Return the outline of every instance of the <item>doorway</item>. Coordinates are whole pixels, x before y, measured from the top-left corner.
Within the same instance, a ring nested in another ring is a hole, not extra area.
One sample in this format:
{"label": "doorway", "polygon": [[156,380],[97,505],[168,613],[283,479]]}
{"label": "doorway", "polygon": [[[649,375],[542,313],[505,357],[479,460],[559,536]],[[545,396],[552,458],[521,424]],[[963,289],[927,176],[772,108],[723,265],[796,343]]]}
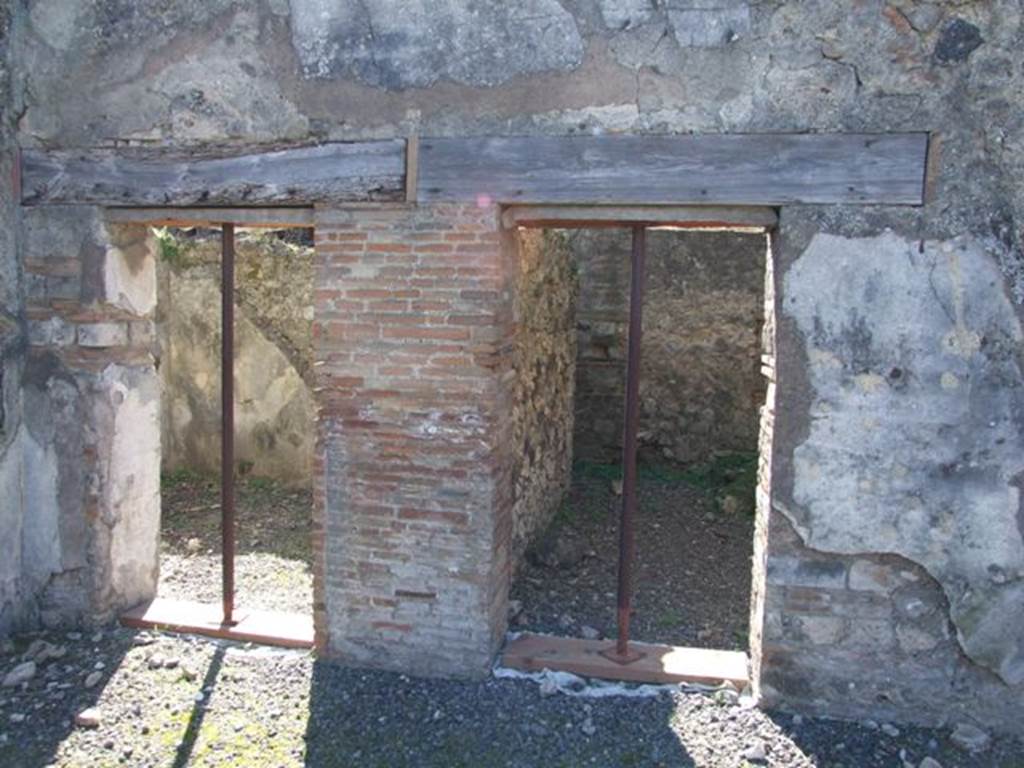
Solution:
{"label": "doorway", "polygon": [[312,482],[316,409],[313,391],[312,331],[314,258],[311,229],[237,227],[228,223],[218,227],[156,227],[158,373],[161,386],[161,504],[160,571],[156,601],[129,613],[128,623],[169,625],[190,631],[304,647],[312,644]]}
{"label": "doorway", "polygon": [[[564,262],[571,302],[573,366],[559,381],[571,403],[567,471],[561,483],[519,479],[516,489],[552,500],[531,533],[511,588],[510,630],[577,639],[612,647],[621,636],[626,602],[628,639],[665,646],[747,652],[759,461],[768,386],[761,367],[766,314],[766,282],[770,256],[766,226],[722,226],[715,222],[709,226],[645,227],[641,332],[630,334],[631,272],[636,270],[636,227],[519,229],[521,259],[541,246],[552,266]],[[636,470],[633,483],[632,544],[623,541],[623,512],[630,493],[624,440],[631,440],[635,433]],[[630,375],[630,339],[641,339],[635,378]],[[626,416],[630,379],[636,388],[634,424]],[[536,453],[535,438],[526,435],[524,451]],[[547,482],[546,494],[536,492],[541,482]],[[548,424],[544,435],[559,431]]]}

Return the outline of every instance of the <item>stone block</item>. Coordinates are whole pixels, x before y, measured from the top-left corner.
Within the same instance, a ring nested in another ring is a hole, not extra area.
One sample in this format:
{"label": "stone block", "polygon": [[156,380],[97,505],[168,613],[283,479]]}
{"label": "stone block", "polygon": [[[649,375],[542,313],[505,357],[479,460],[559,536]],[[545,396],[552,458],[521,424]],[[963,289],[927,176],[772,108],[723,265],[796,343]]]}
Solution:
{"label": "stone block", "polygon": [[29,320],[27,324],[28,328],[28,340],[30,345],[58,347],[68,346],[74,344],[76,330],[74,325],[65,321],[59,317],[55,316],[44,320]]}
{"label": "stone block", "polygon": [[751,28],[750,7],[746,0],[699,0],[687,4],[685,8],[678,7],[679,4],[670,0],[668,15],[676,39],[683,47],[714,47],[726,45],[748,34]]}
{"label": "stone block", "polygon": [[767,578],[769,583],[786,586],[817,588],[841,588],[845,586],[847,572],[845,564],[842,560],[825,560],[803,559],[796,557],[769,556],[767,563]]}
{"label": "stone block", "polygon": [[127,323],[109,322],[79,324],[77,328],[77,342],[81,347],[101,348],[127,345],[129,337]]}

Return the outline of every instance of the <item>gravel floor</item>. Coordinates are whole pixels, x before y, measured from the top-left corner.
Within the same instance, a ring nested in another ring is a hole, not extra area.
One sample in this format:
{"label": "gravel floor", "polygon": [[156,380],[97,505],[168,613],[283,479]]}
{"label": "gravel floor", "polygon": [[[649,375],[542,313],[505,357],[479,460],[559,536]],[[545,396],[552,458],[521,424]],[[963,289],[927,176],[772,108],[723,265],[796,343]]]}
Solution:
{"label": "gravel floor", "polygon": [[[309,614],[312,604],[311,540],[311,491],[286,488],[261,478],[239,482],[236,491],[237,547],[236,566],[236,601],[239,606]],[[221,549],[219,480],[186,474],[165,477],[162,492],[161,554],[158,594],[162,597],[221,603]]]}
{"label": "gravel floor", "polygon": [[[638,509],[635,521],[636,546],[632,633],[634,639],[688,646],[746,650],[747,646],[753,536],[753,510],[741,507],[723,512],[716,501],[722,491],[704,477],[642,467],[638,484]],[[611,477],[618,476],[615,468],[584,466],[576,468],[569,501],[541,542],[543,552],[556,548],[569,552],[568,563],[552,565],[553,558],[531,551],[514,584],[511,597],[523,607],[513,622],[513,629],[577,636],[583,627],[596,629],[602,636],[615,637],[618,548],[618,517],[622,498],[614,492]]]}
{"label": "gravel floor", "polygon": [[[489,678],[478,682],[412,679],[394,674],[355,670],[315,660],[310,653],[253,648],[204,639],[165,636],[111,628],[97,635],[57,634],[17,638],[16,648],[0,652],[0,677],[20,663],[31,641],[44,638],[64,654],[40,663],[33,677],[19,686],[0,688],[0,764],[6,768],[137,766],[583,766],[744,766],[760,747],[767,765],[860,768],[887,766],[920,768],[928,756],[945,768],[1014,768],[1024,764],[1024,744],[998,737],[984,754],[971,755],[950,744],[947,732],[790,717],[746,708],[731,695],[673,692],[650,698],[586,698],[550,693],[533,681]],[[76,717],[92,707],[99,726],[75,725]]]}

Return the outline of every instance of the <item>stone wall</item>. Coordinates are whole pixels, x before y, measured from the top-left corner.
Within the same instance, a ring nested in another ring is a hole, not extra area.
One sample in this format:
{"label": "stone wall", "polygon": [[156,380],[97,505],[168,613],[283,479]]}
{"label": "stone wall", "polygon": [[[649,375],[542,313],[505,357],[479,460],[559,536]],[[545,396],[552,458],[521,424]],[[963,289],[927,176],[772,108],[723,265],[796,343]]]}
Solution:
{"label": "stone wall", "polygon": [[[7,120],[23,148],[153,142],[183,150],[202,144],[245,146],[320,140],[425,135],[931,131],[933,139],[925,207],[783,206],[775,254],[775,380],[770,482],[762,505],[764,582],[760,583],[758,690],[773,705],[856,716],[891,704],[893,719],[939,720],[941,707],[1020,732],[1021,664],[1010,638],[1021,637],[1020,420],[1021,364],[1017,357],[1024,290],[1024,120],[1018,107],[1024,82],[1022,9],[1016,0],[728,2],[705,7],[619,2],[413,3],[325,4],[318,0],[106,3],[45,0],[12,6],[14,79],[32,84]],[[323,552],[318,623],[325,646],[353,661],[433,672],[483,670],[503,628],[511,533],[512,413],[512,276],[489,243],[438,301],[465,301],[489,320],[481,327],[431,326],[409,305],[411,331],[389,321],[332,313],[374,314],[369,296],[321,295],[324,373],[318,468]],[[31,309],[36,362],[23,386],[58,411],[81,375],[101,389],[111,382],[77,362],[98,355],[122,384],[156,374],[129,355],[146,318],[99,302],[99,316],[67,311],[58,301]],[[33,517],[73,528],[117,473],[90,453],[108,450],[109,426],[89,407],[83,420],[63,422],[57,467],[89,476],[88,495],[72,484],[33,503]],[[361,254],[354,263],[322,264],[325,291],[394,291],[422,289],[385,270],[411,269],[410,280],[443,279],[407,263],[418,221],[426,235],[448,232],[434,208],[380,220],[396,234],[382,243],[390,268]],[[60,273],[19,279],[5,254],[3,312],[12,312],[28,291],[72,290]],[[419,379],[400,361],[405,353],[473,361],[463,374]],[[21,470],[9,458],[18,435],[5,438],[2,498],[19,498],[37,448],[22,450]],[[88,285],[106,248],[89,229],[72,249]],[[83,583],[108,584],[109,550],[103,548],[80,572]],[[57,242],[68,225],[63,214],[46,213],[42,242]],[[496,211],[487,205],[469,225],[495,238]],[[4,570],[4,583],[26,601],[10,610],[31,614],[36,594],[14,584]],[[331,269],[354,269],[359,288],[330,283]],[[389,535],[378,554],[367,541],[381,519]],[[21,368],[15,352],[5,360],[5,382]],[[115,346],[67,357],[97,341]],[[22,265],[38,256],[22,241]],[[376,372],[374,355],[395,372]]]}
{"label": "stone wall", "polygon": [[[765,396],[765,384],[760,372],[760,332],[763,319],[765,236],[739,233],[653,230],[648,232],[640,389],[640,448],[643,456],[684,463],[708,459],[717,454],[756,450],[759,412]],[[630,281],[630,232],[622,228],[573,231],[569,239],[581,281],[577,315],[579,339],[576,385],[576,456],[603,462],[621,462]]]}
{"label": "stone wall", "polygon": [[548,524],[563,502],[571,480],[573,448],[574,386],[576,363],[575,315],[577,292],[577,280],[567,240],[563,233],[538,230],[520,230],[517,235],[518,273],[515,289],[516,329],[512,363],[517,375],[514,393],[513,428],[513,563],[517,562],[533,536]]}
{"label": "stone wall", "polygon": [[[767,701],[847,715],[936,722],[974,719],[1004,730],[1017,730],[1024,675],[1020,644],[1024,623],[1020,612],[1024,551],[1020,535],[1021,503],[1017,482],[1022,470],[1021,318],[998,266],[1010,254],[1000,241],[965,236],[941,242],[913,239],[881,228],[879,220],[846,212],[847,224],[824,233],[821,210],[786,208],[776,248],[776,376],[770,517],[768,523],[760,688]],[[884,219],[896,226],[902,218],[893,212]]]}
{"label": "stone wall", "polygon": [[315,341],[319,398],[318,443],[314,514],[314,615],[318,644],[325,653],[356,663],[430,675],[485,675],[506,627],[512,529],[512,413],[516,376],[510,356],[514,325],[512,298],[517,269],[514,243],[501,244],[496,207],[443,206],[397,206],[318,210],[315,227],[317,256]]}
{"label": "stone wall", "polygon": [[[20,383],[25,351],[22,275],[18,255],[19,212],[13,189],[8,184],[0,184],[0,500],[0,576],[0,638],[13,629],[30,623],[29,613],[34,597],[21,578],[22,562],[21,536],[24,513],[22,476],[24,435]],[[16,144],[15,121],[20,95],[11,59],[13,20],[9,3],[0,6],[0,178],[12,178]]]}
{"label": "stone wall", "polygon": [[[311,483],[315,410],[312,386],[313,248],[290,244],[273,235],[242,233],[236,236],[235,380],[236,384],[235,431],[236,472],[271,477],[293,484]],[[163,469],[186,469],[214,473],[220,472],[220,366],[220,235],[195,240],[170,234],[162,238],[158,302],[161,351]]]}
{"label": "stone wall", "polygon": [[33,510],[21,527],[21,581],[30,623],[53,627],[110,621],[119,612],[155,595],[159,528],[159,382],[155,367],[155,240],[144,227],[106,226],[96,209],[85,207],[55,207],[24,212],[21,249],[26,285],[26,309],[29,351],[20,387],[24,403],[21,488],[26,508]]}

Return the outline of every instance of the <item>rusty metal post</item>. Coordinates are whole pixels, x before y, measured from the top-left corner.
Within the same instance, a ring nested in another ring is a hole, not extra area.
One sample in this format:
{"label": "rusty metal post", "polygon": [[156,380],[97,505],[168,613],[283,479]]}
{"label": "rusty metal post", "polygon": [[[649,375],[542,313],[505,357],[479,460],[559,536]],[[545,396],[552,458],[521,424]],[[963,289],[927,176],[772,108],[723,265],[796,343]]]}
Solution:
{"label": "rusty metal post", "polygon": [[222,262],[221,299],[222,304],[221,393],[222,422],[221,433],[222,444],[221,459],[222,591],[224,624],[232,624],[235,592],[234,579],[235,537],[234,437],[234,313],[233,309],[235,240],[234,224],[226,223],[222,227]]}
{"label": "rusty metal post", "polygon": [[623,467],[622,508],[620,521],[617,611],[618,635],[615,648],[603,654],[615,661],[625,664],[641,658],[643,654],[629,651],[629,638],[632,591],[632,563],[635,550],[633,520],[636,508],[637,438],[639,415],[639,385],[642,330],[642,312],[645,276],[645,227],[639,224],[632,227],[632,237],[628,346],[623,445]]}

